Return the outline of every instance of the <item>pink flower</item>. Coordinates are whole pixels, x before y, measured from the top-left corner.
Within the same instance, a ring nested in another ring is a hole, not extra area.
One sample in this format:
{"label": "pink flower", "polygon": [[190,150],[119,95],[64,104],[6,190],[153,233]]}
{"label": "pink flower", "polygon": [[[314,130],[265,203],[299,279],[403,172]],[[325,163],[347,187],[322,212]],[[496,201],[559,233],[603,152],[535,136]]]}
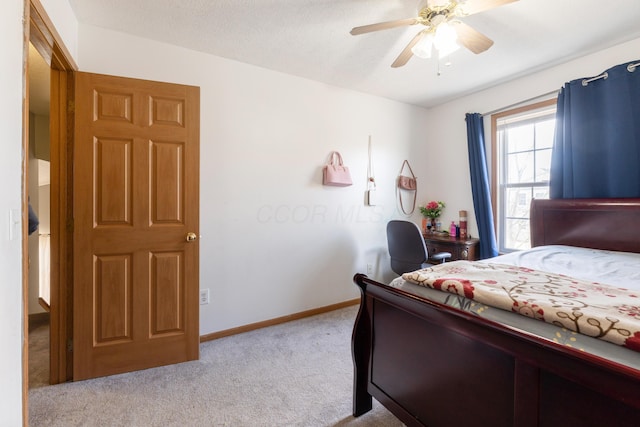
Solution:
{"label": "pink flower", "polygon": [[424,206],[420,206],[420,210],[423,215],[427,218],[436,219],[441,215],[442,210],[445,206],[444,202],[438,201],[430,201]]}

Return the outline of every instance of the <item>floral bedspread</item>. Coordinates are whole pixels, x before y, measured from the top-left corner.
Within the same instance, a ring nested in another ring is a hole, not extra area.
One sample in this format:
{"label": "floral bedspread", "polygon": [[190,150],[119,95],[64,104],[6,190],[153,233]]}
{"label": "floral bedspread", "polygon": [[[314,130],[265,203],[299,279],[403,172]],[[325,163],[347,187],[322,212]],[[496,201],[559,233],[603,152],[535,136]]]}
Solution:
{"label": "floral bedspread", "polygon": [[503,264],[482,263],[470,261],[454,261],[404,274],[402,279],[419,285],[463,296],[481,303],[543,321],[586,335],[604,340],[640,352],[640,292],[572,278],[568,276]]}

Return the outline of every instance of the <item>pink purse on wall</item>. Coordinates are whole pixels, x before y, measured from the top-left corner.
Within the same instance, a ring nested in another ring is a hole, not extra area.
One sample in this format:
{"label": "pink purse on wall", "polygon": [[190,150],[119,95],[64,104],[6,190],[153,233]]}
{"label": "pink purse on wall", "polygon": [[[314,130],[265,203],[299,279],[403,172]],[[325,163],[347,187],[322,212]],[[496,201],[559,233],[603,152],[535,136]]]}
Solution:
{"label": "pink purse on wall", "polygon": [[333,150],[328,164],[323,167],[323,185],[332,186],[348,186],[352,185],[352,181],[349,169],[348,167],[344,166],[342,158],[339,152]]}

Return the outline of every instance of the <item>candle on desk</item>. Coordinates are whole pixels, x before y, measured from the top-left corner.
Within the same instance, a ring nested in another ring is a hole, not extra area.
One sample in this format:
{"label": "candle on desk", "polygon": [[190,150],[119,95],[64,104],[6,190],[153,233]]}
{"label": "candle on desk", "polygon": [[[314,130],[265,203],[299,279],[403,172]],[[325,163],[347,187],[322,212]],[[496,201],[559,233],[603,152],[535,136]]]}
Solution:
{"label": "candle on desk", "polygon": [[465,210],[460,210],[459,213],[459,222],[460,234],[460,238],[466,238],[467,234],[467,211]]}

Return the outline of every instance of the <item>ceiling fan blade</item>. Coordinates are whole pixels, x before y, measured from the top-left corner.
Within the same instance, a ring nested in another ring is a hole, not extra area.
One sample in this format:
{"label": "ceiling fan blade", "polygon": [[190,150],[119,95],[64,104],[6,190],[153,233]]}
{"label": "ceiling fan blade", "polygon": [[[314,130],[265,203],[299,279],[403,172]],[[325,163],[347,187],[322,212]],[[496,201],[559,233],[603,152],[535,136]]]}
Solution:
{"label": "ceiling fan blade", "polygon": [[460,21],[450,21],[457,35],[457,41],[472,52],[478,54],[487,50],[492,46],[494,42],[486,36],[468,25]]}
{"label": "ceiling fan blade", "polygon": [[519,0],[468,0],[458,6],[462,12],[462,16],[466,16],[482,12],[517,1]]}
{"label": "ceiling fan blade", "polygon": [[414,18],[410,18],[408,19],[389,21],[373,24],[358,27],[354,27],[349,33],[353,35],[357,35],[371,32],[393,28],[403,26],[408,26],[415,25],[418,21]]}
{"label": "ceiling fan blade", "polygon": [[391,67],[396,68],[403,66],[409,61],[413,55],[412,49],[426,34],[426,29],[418,33],[409,43],[400,54],[392,64]]}

